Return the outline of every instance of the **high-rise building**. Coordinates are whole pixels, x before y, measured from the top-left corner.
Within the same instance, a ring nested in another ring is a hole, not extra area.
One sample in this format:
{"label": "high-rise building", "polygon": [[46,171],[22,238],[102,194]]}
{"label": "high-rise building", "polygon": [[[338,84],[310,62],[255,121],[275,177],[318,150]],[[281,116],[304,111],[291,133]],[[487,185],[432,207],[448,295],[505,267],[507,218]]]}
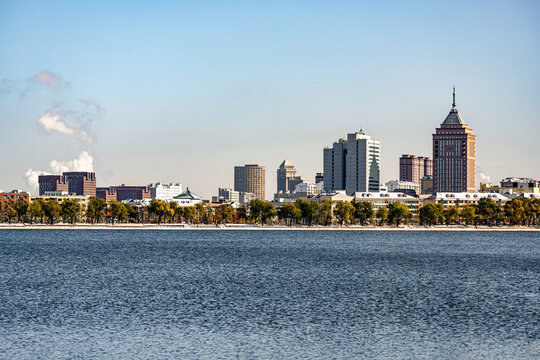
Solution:
{"label": "high-rise building", "polygon": [[325,148],[323,151],[324,157],[323,162],[324,172],[324,187],[325,191],[346,190],[347,194],[352,194],[356,192],[380,191],[380,142],[361,131],[354,133],[348,134],[347,140],[341,139],[338,142],[334,143],[332,148]]}
{"label": "high-rise building", "polygon": [[380,188],[380,141],[373,139],[361,131],[352,134],[348,134],[347,141],[346,181],[346,190],[347,194],[353,194],[356,192],[378,192]]}
{"label": "high-rise building", "polygon": [[457,109],[455,99],[455,89],[454,87],[452,108],[444,121],[433,135],[433,168],[434,192],[475,192],[475,136],[472,131],[462,119]]}
{"label": "high-rise building", "polygon": [[290,189],[289,185],[288,180],[296,175],[296,170],[293,165],[289,160],[284,160],[279,167],[277,171],[277,192],[281,192],[286,193],[287,191],[291,192],[294,191],[294,187]]}
{"label": "high-rise building", "polygon": [[67,179],[68,183],[69,193],[72,194],[90,196],[96,196],[96,176],[94,172],[64,172],[63,174]]}
{"label": "high-rise building", "polygon": [[420,185],[420,180],[425,176],[433,176],[433,169],[432,160],[428,157],[419,157],[412,155],[405,154],[400,157],[399,162],[399,180],[413,182]]}
{"label": "high-rise building", "polygon": [[234,166],[234,191],[246,192],[255,194],[256,198],[264,200],[266,199],[266,167],[253,164],[247,164],[244,166]]}
{"label": "high-rise building", "polygon": [[69,192],[68,180],[66,176],[56,175],[41,175],[38,177],[39,191],[39,195],[43,195],[47,192],[54,191],[60,191]]}
{"label": "high-rise building", "polygon": [[328,192],[338,190],[345,190],[346,184],[345,185],[346,169],[347,145],[347,141],[344,139],[340,139],[333,144],[331,148],[323,148],[323,172],[324,190]]}

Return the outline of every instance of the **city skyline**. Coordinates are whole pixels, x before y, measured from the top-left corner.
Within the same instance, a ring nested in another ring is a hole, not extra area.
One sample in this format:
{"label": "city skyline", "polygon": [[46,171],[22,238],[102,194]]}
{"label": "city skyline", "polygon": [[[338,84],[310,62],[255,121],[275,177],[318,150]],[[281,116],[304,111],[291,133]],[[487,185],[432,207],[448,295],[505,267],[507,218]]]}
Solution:
{"label": "city skyline", "polygon": [[[27,189],[25,174],[30,170],[52,172],[75,170],[74,166],[91,164],[100,187],[127,183],[180,182],[207,199],[220,187],[233,187],[233,167],[238,164],[258,163],[267,167],[267,197],[277,191],[272,175],[284,158],[292,161],[300,174],[313,181],[316,172],[322,172],[321,148],[347,133],[362,129],[381,142],[381,183],[398,178],[398,159],[403,153],[432,157],[431,133],[443,121],[451,102],[451,87],[456,84],[460,111],[477,134],[477,187],[484,173],[494,184],[509,176],[540,178],[540,169],[528,155],[540,153],[535,135],[540,132],[535,100],[540,98],[538,59],[540,52],[539,26],[534,19],[540,5],[524,1],[510,4],[495,2],[486,7],[478,3],[427,6],[423,1],[405,5],[328,4],[316,3],[306,7],[299,3],[260,6],[231,3],[227,6],[177,5],[162,3],[127,7],[127,3],[78,5],[61,2],[48,4],[3,1],[0,11],[0,120],[7,137],[2,137],[0,148],[7,156],[0,180],[0,190]],[[452,25],[440,27],[439,20],[452,16]],[[518,122],[520,132],[509,133],[509,128]],[[24,138],[24,150],[11,151],[19,146]],[[212,22],[212,31],[204,26]],[[506,147],[498,146],[502,138]]]}

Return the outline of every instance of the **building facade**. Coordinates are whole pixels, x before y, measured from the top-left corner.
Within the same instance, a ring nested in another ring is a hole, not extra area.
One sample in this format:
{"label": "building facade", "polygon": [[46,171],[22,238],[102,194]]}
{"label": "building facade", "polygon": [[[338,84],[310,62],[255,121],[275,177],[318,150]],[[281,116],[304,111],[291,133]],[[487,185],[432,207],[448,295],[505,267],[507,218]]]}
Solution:
{"label": "building facade", "polygon": [[500,191],[503,193],[515,193],[519,194],[524,193],[540,193],[540,181],[535,180],[531,178],[520,178],[510,177],[502,180],[500,184]]}
{"label": "building facade", "polygon": [[115,188],[105,187],[97,187],[96,190],[96,197],[104,200],[108,203],[114,200],[116,201],[117,199],[116,192]]}
{"label": "building facade", "polygon": [[28,193],[19,191],[17,190],[12,190],[14,191],[8,193],[0,192],[0,202],[2,205],[7,204],[15,204],[21,198],[24,202],[28,203],[30,197]]}
{"label": "building facade", "polygon": [[399,180],[404,181],[413,182],[420,185],[420,180],[425,176],[433,176],[433,161],[428,157],[418,157],[414,155],[405,154],[400,157],[399,162]]}
{"label": "building facade", "polygon": [[353,134],[348,134],[347,141],[346,176],[346,190],[347,194],[353,194],[357,192],[378,192],[380,188],[380,141],[373,139],[361,131]]}
{"label": "building facade", "polygon": [[420,185],[411,181],[405,181],[391,180],[386,183],[387,192],[395,192],[401,190],[411,190],[415,192],[413,193],[420,194]]}
{"label": "building facade", "polygon": [[330,192],[332,191],[345,190],[346,186],[346,168],[347,146],[347,140],[341,139],[334,143],[332,147],[323,149],[323,172],[324,190]]}
{"label": "building facade", "polygon": [[183,190],[181,183],[160,184],[162,183],[154,183],[147,186],[150,188],[150,195],[152,199],[168,200],[178,195],[182,194]]}
{"label": "building facade", "polygon": [[43,195],[49,191],[62,191],[69,192],[69,188],[68,181],[66,176],[58,175],[41,175],[38,177],[39,191],[39,195]]}
{"label": "building facade", "polygon": [[119,201],[134,200],[151,199],[151,195],[150,190],[148,186],[127,185],[124,184],[120,186],[113,186],[109,189],[116,191],[116,200]]}
{"label": "building facade", "polygon": [[234,190],[241,192],[251,193],[255,194],[256,198],[264,200],[266,199],[266,167],[253,164],[247,164],[243,166],[234,166]]}
{"label": "building facade", "polygon": [[288,160],[284,160],[279,167],[277,171],[277,192],[281,192],[286,193],[287,191],[291,192],[295,189],[289,187],[289,179],[296,176],[296,170],[293,164]]}
{"label": "building facade", "polygon": [[68,182],[68,190],[70,194],[82,195],[89,196],[96,196],[96,176],[94,172],[64,172],[63,174],[66,178]]}
{"label": "building facade", "polygon": [[464,123],[457,109],[455,101],[455,90],[454,88],[452,109],[444,121],[433,135],[433,170],[434,192],[475,192],[475,136],[466,123]]}
{"label": "building facade", "polygon": [[240,192],[232,190],[233,189],[227,188],[218,188],[218,195],[215,200],[217,200],[212,202],[240,202]]}
{"label": "building facade", "polygon": [[322,182],[324,179],[324,174],[322,173],[316,173],[315,178],[315,182],[316,184]]}

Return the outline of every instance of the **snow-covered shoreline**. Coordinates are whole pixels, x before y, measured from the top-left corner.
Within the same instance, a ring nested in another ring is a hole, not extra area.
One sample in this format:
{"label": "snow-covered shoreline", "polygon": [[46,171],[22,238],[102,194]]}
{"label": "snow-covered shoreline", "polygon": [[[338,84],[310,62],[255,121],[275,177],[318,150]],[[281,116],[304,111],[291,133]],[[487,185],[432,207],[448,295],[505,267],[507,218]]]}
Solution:
{"label": "snow-covered shoreline", "polygon": [[433,226],[403,225],[398,227],[385,225],[383,226],[361,226],[357,225],[347,226],[311,226],[255,225],[232,224],[220,225],[198,225],[176,224],[117,224],[113,225],[109,224],[57,224],[53,225],[41,224],[0,224],[0,230],[110,230],[239,230],[296,231],[387,231],[540,231],[540,227],[510,226],[485,226],[441,225]]}

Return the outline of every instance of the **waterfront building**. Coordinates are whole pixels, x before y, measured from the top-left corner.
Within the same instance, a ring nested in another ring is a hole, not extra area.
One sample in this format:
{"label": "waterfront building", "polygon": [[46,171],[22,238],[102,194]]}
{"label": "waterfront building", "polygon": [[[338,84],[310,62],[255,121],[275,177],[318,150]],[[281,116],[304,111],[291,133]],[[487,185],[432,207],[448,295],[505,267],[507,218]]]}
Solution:
{"label": "waterfront building", "polygon": [[111,191],[116,192],[116,201],[134,200],[151,199],[150,190],[148,186],[140,186],[123,184],[119,186],[110,186]]}
{"label": "waterfront building", "polygon": [[171,199],[175,196],[180,195],[183,191],[182,184],[178,183],[163,184],[158,182],[148,185],[150,192],[150,197],[153,199],[167,200]]}
{"label": "waterfront building", "polygon": [[346,190],[347,194],[352,194],[356,192],[375,192],[379,191],[380,185],[380,144],[379,140],[372,139],[369,135],[365,135],[361,129],[360,131],[353,134],[348,134],[347,141],[346,179]]}
{"label": "waterfront building", "polygon": [[117,201],[116,189],[113,187],[96,187],[96,197],[104,200],[108,203],[114,200]]}
{"label": "waterfront building", "polygon": [[53,191],[51,192],[47,192],[43,195],[35,196],[30,196],[30,201],[31,203],[39,199],[43,201],[55,201],[61,204],[65,200],[74,200],[78,201],[81,206],[83,210],[87,208],[89,201],[90,196],[84,195],[68,194],[70,193],[59,191]]}
{"label": "waterfront building", "polygon": [[69,190],[68,180],[66,176],[58,175],[39,175],[38,179],[39,191],[39,195],[44,195],[48,191],[64,191],[68,192]]}
{"label": "waterfront building", "polygon": [[190,188],[186,188],[186,189],[183,193],[173,197],[171,201],[172,201],[176,202],[178,206],[184,207],[191,206],[195,206],[196,204],[203,203],[201,197],[193,193],[188,189]]}
{"label": "waterfront building", "polygon": [[96,176],[94,172],[64,172],[62,175],[66,177],[68,184],[68,192],[71,194],[90,196],[96,196]]}
{"label": "waterfront building", "polygon": [[535,180],[531,178],[522,178],[510,177],[502,180],[500,184],[500,191],[503,193],[517,193],[519,194],[524,193],[540,193],[540,181]]}
{"label": "waterfront building", "polygon": [[475,136],[472,131],[462,119],[456,107],[455,94],[455,89],[454,87],[452,108],[444,121],[433,135],[433,166],[434,188],[434,192],[475,192]]}
{"label": "waterfront building", "polygon": [[29,193],[18,190],[11,190],[13,191],[7,193],[3,192],[0,192],[0,202],[2,205],[7,204],[14,204],[20,199],[28,203],[29,201]]}
{"label": "waterfront building", "polygon": [[367,202],[371,203],[375,212],[382,207],[387,207],[389,204],[398,202],[406,205],[411,213],[416,214],[418,210],[420,203],[420,199],[416,197],[404,193],[394,192],[396,193],[388,192],[356,192],[354,195],[354,201],[360,201]]}
{"label": "waterfront building", "polygon": [[420,187],[421,185],[421,194],[430,194],[434,193],[433,182],[433,177],[431,176],[424,176],[421,180]]}
{"label": "waterfront building", "polygon": [[346,169],[347,141],[343,139],[340,139],[333,144],[331,148],[323,148],[323,172],[324,190],[328,192],[343,190],[347,187],[345,183],[346,179]]}
{"label": "waterfront building", "polygon": [[420,185],[420,180],[425,176],[433,176],[433,161],[428,157],[418,157],[414,155],[405,154],[400,157],[399,162],[399,181],[405,181],[412,182]]}
{"label": "waterfront building", "polygon": [[346,190],[347,194],[352,194],[358,191],[379,191],[380,187],[380,142],[372,138],[361,130],[359,132],[348,134],[347,140],[341,139],[337,142],[333,144],[332,148],[326,148],[323,150],[324,184],[325,191],[331,191]]}
{"label": "waterfront building", "polygon": [[498,204],[504,205],[509,199],[509,198],[501,194],[495,193],[481,193],[459,192],[437,192],[424,199],[424,204],[428,204],[432,203],[437,204],[443,204],[444,208],[455,206],[464,206],[478,203],[480,199],[485,198],[489,198],[493,201]]}
{"label": "waterfront building", "polygon": [[236,191],[255,194],[256,198],[264,200],[266,199],[266,167],[255,164],[247,164],[243,166],[234,166],[234,190]]}
{"label": "waterfront building", "polygon": [[289,160],[284,160],[279,167],[277,171],[277,192],[281,192],[286,193],[287,191],[292,192],[293,188],[291,189],[289,186],[289,179],[296,176],[296,170],[293,165]]}

